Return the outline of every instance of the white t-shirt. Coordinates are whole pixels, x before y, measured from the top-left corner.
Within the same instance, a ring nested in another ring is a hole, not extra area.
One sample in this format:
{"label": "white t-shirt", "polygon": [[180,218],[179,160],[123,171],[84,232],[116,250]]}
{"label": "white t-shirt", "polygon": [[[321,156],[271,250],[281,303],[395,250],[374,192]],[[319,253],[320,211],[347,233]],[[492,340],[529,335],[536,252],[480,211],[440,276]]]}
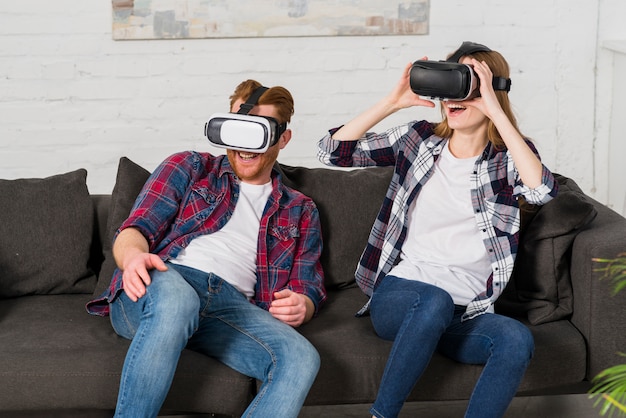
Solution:
{"label": "white t-shirt", "polygon": [[455,304],[465,306],[486,288],[486,282],[491,273],[491,267],[488,256],[477,226],[471,202],[470,175],[473,171],[476,157],[461,159],[454,157],[450,152],[448,143],[437,161],[432,176],[423,187],[419,195],[412,203],[409,209],[407,237],[402,247],[400,263],[392,268],[389,274],[407,279],[422,281],[442,288],[450,294]]}
{"label": "white t-shirt", "polygon": [[171,262],[215,274],[232,285],[249,298],[253,297],[255,292],[258,238],[261,218],[269,197],[272,191],[271,181],[261,186],[240,182],[240,195],[231,219],[217,232],[197,237],[182,251]]}

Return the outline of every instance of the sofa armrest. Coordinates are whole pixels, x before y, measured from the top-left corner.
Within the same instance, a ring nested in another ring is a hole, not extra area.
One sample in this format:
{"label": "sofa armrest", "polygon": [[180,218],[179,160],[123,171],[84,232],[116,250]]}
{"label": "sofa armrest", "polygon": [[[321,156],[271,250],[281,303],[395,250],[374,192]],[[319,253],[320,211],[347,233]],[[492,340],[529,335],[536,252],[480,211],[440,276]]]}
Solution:
{"label": "sofa armrest", "polygon": [[578,234],[573,244],[571,274],[574,304],[572,322],[586,338],[588,354],[587,367],[587,379],[591,379],[604,369],[623,362],[623,358],[617,355],[618,352],[626,352],[626,322],[623,317],[626,312],[626,291],[613,296],[613,287],[608,279],[602,279],[603,273],[596,271],[601,265],[593,261],[594,258],[613,258],[626,250],[626,219],[598,202],[593,201],[598,213],[594,221]]}

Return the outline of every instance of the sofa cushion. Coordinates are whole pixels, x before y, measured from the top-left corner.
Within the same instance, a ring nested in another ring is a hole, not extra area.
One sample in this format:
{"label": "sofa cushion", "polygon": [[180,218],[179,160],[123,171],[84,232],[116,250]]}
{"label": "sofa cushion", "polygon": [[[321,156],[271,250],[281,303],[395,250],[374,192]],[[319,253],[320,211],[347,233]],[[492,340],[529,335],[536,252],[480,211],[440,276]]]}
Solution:
{"label": "sofa cushion", "polygon": [[[5,300],[0,304],[0,379],[2,386],[0,393],[0,416],[16,416],[5,411],[29,409],[24,416],[35,417],[57,416],[70,417],[92,417],[91,410],[114,410],[123,364],[130,341],[116,335],[108,318],[86,315],[83,307],[91,295],[53,295],[49,296],[30,296]],[[229,416],[240,416],[251,399],[252,379],[237,372],[208,356],[185,349],[181,354],[172,384],[162,410],[164,416],[190,413],[223,414]]]}
{"label": "sofa cushion", "polygon": [[0,180],[0,222],[3,231],[0,235],[0,297],[15,297],[34,294],[90,293],[93,291],[96,281],[93,271],[88,267],[94,229],[94,209],[86,183],[87,170],[83,169],[45,178],[35,179]]}
{"label": "sofa cushion", "polygon": [[132,208],[137,197],[150,174],[150,172],[132,161],[126,157],[122,157],[119,161],[115,185],[111,197],[111,204],[107,226],[107,232],[104,238],[103,253],[104,251],[104,261],[99,275],[98,284],[94,292],[94,296],[98,296],[106,290],[109,284],[116,266],[112,253],[112,242],[115,234],[120,225],[124,222],[129,215]]}
{"label": "sofa cushion", "polygon": [[362,252],[366,245],[370,231],[385,196],[393,171],[392,167],[375,167],[345,171],[339,169],[294,167],[281,164],[278,169],[282,172],[284,183],[310,197],[315,202],[320,214],[324,244],[321,260],[325,275],[325,284],[328,289],[350,286],[355,284],[354,274]]}
{"label": "sofa cushion", "polygon": [[522,214],[522,229],[517,257],[512,278],[496,306],[499,312],[514,316],[526,316],[531,324],[540,324],[569,317],[573,311],[573,296],[569,269],[571,258],[571,246],[576,236],[581,229],[595,218],[596,212],[592,202],[571,179],[555,174],[555,177],[559,183],[559,191],[557,197],[543,206],[537,207],[521,204]]}
{"label": "sofa cushion", "polygon": [[[374,401],[387,360],[393,343],[377,336],[369,317],[355,317],[354,313],[368,300],[365,294],[358,288],[328,291],[328,299],[319,316],[297,329],[317,348],[322,360],[318,375],[306,399],[305,405],[353,403],[369,403]],[[585,378],[587,353],[585,341],[582,335],[570,321],[562,320],[529,327],[535,340],[535,353],[519,387],[520,392],[555,387],[581,381]],[[468,399],[475,384],[483,369],[481,365],[460,364],[436,352],[424,373],[408,397],[408,401]]]}

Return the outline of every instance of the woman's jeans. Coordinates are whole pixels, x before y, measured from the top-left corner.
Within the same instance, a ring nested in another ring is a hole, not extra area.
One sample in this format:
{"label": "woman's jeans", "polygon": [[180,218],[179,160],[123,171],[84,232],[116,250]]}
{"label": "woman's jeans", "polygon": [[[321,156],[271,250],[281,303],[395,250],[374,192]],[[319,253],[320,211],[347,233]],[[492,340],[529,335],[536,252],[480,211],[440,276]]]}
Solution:
{"label": "woman's jeans", "polygon": [[387,275],[374,292],[370,307],[372,324],[380,338],[394,341],[380,385],[377,398],[370,411],[375,416],[381,418],[397,417],[405,400],[427,366],[434,352],[438,351],[448,357],[462,363],[471,364],[483,364],[484,368],[475,386],[468,405],[465,416],[485,418],[503,416],[517,389],[533,354],[534,344],[532,335],[526,326],[512,318],[489,313],[461,322],[465,307],[456,306],[447,292],[435,286],[421,282]]}
{"label": "woman's jeans", "polygon": [[136,302],[132,302],[123,291],[111,305],[111,321],[116,333],[125,338],[132,339],[123,367],[115,417],[156,417],[169,390],[181,352],[185,347],[215,358],[243,374],[260,380],[262,384],[258,393],[244,413],[244,417],[296,417],[317,374],[320,363],[319,355],[313,346],[293,328],[272,317],[270,313],[253,304],[232,286],[217,276],[182,266],[168,264],[168,271],[151,271],[152,282],[146,289],[146,294]]}

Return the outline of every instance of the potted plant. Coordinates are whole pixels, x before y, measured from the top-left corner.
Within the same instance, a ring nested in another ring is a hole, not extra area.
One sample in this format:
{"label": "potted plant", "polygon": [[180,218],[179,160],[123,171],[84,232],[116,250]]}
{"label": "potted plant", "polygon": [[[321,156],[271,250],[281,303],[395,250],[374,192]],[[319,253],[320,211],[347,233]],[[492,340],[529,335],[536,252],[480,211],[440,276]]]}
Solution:
{"label": "potted plant", "polygon": [[[616,365],[601,372],[592,380],[593,386],[590,391],[590,398],[596,398],[594,406],[601,405],[600,415],[604,416],[608,413],[611,418],[615,412],[620,416],[626,416],[626,363]],[[593,261],[604,265],[596,270],[604,273],[603,278],[609,278],[613,287],[613,297],[626,287],[626,252],[619,254],[615,259],[594,259]],[[626,357],[625,353],[619,353],[621,356]]]}

